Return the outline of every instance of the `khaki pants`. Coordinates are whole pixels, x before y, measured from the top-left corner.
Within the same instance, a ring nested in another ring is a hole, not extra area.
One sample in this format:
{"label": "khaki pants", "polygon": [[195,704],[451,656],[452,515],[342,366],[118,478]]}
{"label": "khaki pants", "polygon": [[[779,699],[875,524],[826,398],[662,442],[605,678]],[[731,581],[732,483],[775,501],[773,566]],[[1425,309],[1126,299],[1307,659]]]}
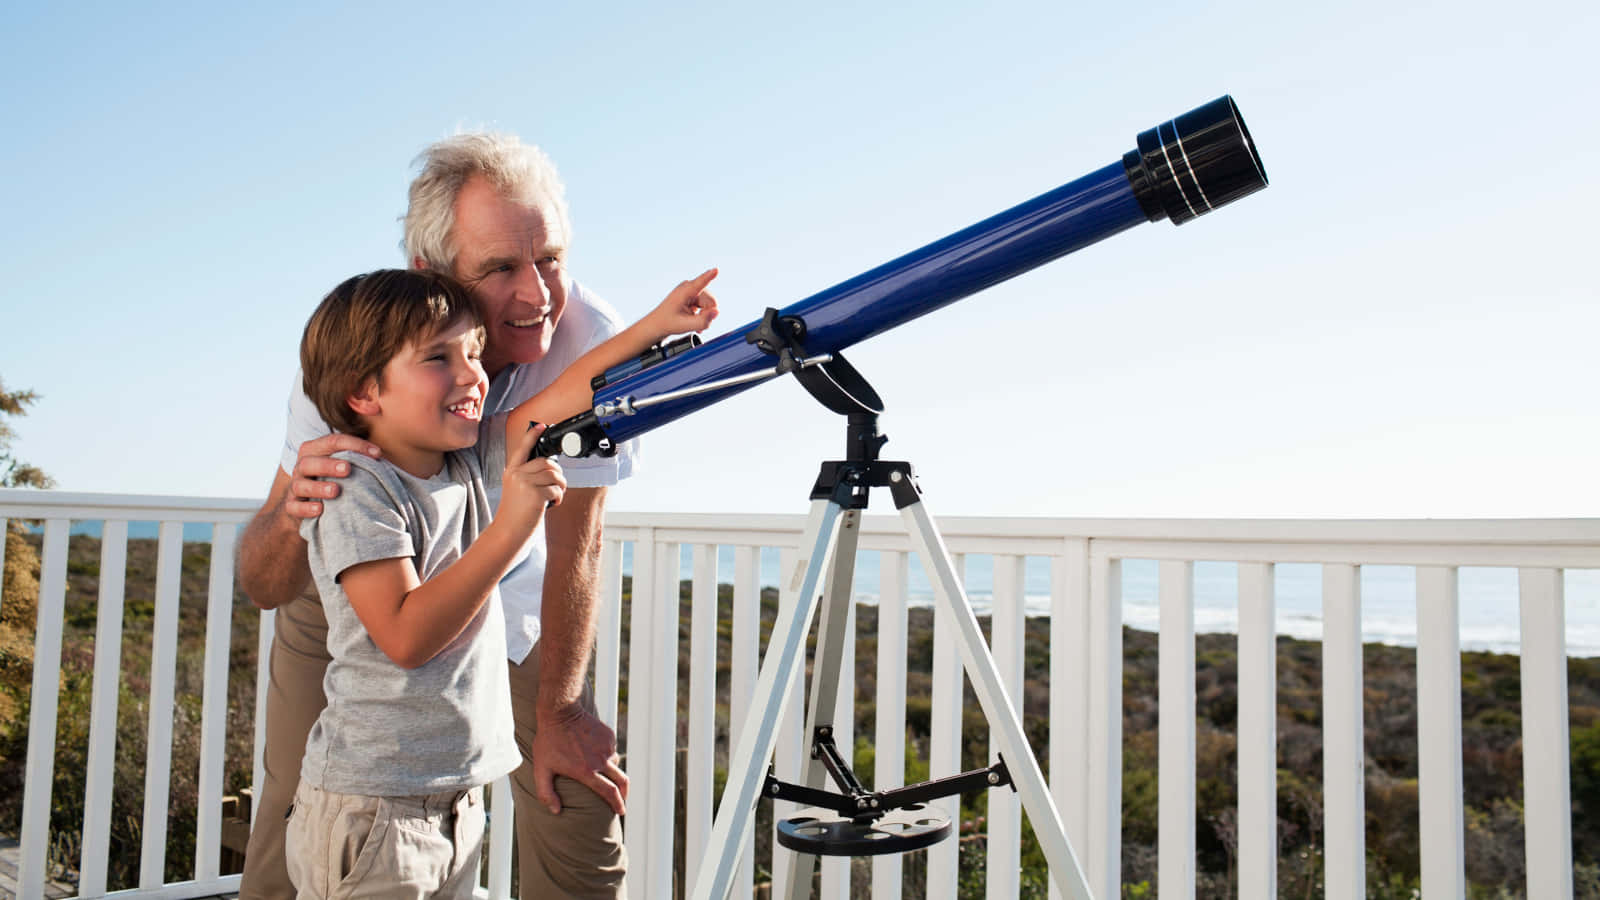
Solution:
{"label": "khaki pants", "polygon": [[[606,803],[588,787],[564,777],[556,777],[555,786],[563,809],[555,816],[535,796],[530,749],[535,730],[540,648],[537,644],[522,664],[509,664],[516,741],[524,761],[511,775],[518,847],[519,895],[526,900],[561,897],[594,900],[625,898],[626,860],[620,819]],[[593,713],[595,706],[592,687],[585,685],[581,703]]]}
{"label": "khaki pants", "polygon": [[289,877],[297,889],[298,900],[331,900],[335,898],[369,898],[471,900],[477,886],[485,823],[481,787],[419,796],[375,797],[328,792],[303,782],[299,785],[286,831],[286,854]]}
{"label": "khaki pants", "polygon": [[[260,788],[240,886],[239,900],[294,900],[296,894],[285,863],[285,824],[297,785],[307,735],[326,703],[321,681],[329,660],[326,649],[326,619],[313,590],[280,608],[271,652],[264,755],[264,782]],[[590,789],[563,777],[555,782],[564,809],[555,817],[534,796],[529,750],[534,731],[539,662],[538,645],[523,663],[509,665],[516,740],[524,761],[510,778],[517,826],[519,894],[528,900],[547,897],[624,898],[626,865],[620,819]],[[583,703],[594,709],[592,691],[586,687]]]}

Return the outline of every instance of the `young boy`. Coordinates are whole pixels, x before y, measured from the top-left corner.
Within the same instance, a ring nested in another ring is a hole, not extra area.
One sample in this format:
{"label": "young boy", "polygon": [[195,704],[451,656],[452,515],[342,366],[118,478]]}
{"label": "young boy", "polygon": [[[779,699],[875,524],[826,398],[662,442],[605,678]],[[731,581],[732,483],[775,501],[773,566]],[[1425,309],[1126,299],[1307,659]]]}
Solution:
{"label": "young boy", "polygon": [[[327,705],[310,733],[286,837],[287,866],[298,897],[470,897],[476,885],[484,824],[481,787],[521,763],[513,738],[503,625],[496,585],[565,487],[559,467],[548,459],[527,459],[544,422],[559,422],[590,405],[589,379],[673,333],[703,330],[716,315],[715,300],[704,290],[715,269],[681,285],[645,318],[583,356],[548,388],[507,414],[480,421],[487,380],[479,362],[485,332],[466,287],[432,271],[384,270],[349,279],[327,296],[308,321],[300,349],[305,391],[330,426],[364,437],[382,449],[382,460],[341,452],[353,470],[319,518],[302,523],[311,568],[328,617]],[[491,517],[485,490],[501,480],[500,504]]]}

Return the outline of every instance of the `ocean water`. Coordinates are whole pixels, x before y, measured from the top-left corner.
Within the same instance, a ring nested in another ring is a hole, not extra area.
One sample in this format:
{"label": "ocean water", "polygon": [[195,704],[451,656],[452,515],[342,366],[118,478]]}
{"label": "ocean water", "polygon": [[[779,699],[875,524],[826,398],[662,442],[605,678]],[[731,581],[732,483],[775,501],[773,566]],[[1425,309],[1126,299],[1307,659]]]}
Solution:
{"label": "ocean water", "polygon": [[[1459,569],[1459,616],[1462,649],[1517,654],[1520,648],[1520,618],[1517,571],[1510,568],[1466,567]],[[1416,646],[1416,591],[1414,567],[1373,565],[1361,567],[1363,641],[1403,646]],[[1322,639],[1321,566],[1314,564],[1276,564],[1275,569],[1276,626],[1278,633],[1308,640]],[[1237,631],[1237,564],[1201,561],[1194,564],[1195,628],[1200,633],[1233,633]],[[1565,575],[1566,645],[1570,656],[1600,656],[1600,570],[1566,570]],[[1126,626],[1147,631],[1159,630],[1158,563],[1152,560],[1125,560],[1122,565],[1123,619]],[[988,612],[992,603],[993,558],[972,553],[965,558],[965,586],[972,608],[981,615]],[[1025,610],[1031,616],[1049,615],[1049,559],[1029,556],[1025,563]],[[874,604],[878,601],[880,553],[864,550],[858,556],[852,592],[859,603]],[[911,557],[908,590],[911,605],[932,606],[933,590],[916,557]],[[763,586],[780,584],[778,549],[763,549],[759,576]],[[733,550],[722,547],[718,561],[718,581],[731,584],[734,576]],[[684,546],[680,563],[680,578],[692,578],[692,547]],[[624,552],[624,572],[631,572],[631,548]]]}

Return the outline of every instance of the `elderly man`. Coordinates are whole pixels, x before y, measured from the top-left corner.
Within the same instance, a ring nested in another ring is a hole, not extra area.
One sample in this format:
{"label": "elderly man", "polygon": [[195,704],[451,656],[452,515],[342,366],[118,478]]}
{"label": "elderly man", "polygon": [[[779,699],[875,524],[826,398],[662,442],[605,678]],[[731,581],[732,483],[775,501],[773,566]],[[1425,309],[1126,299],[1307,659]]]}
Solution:
{"label": "elderly man", "polygon": [[[599,540],[606,487],[629,475],[635,450],[626,444],[613,459],[566,460],[567,496],[545,516],[544,540],[536,536],[501,584],[517,742],[524,760],[513,776],[521,897],[622,897],[625,870],[620,821],[629,782],[617,764],[614,733],[597,718],[585,675],[593,639]],[[484,414],[510,408],[547,385],[580,354],[621,328],[614,310],[570,279],[564,268],[570,230],[562,183],[543,152],[506,135],[473,133],[442,140],[423,151],[405,219],[405,249],[412,266],[447,271],[469,286],[482,306],[488,334],[482,365],[492,381]],[[336,496],[349,464],[329,457],[339,449],[377,454],[377,448],[354,437],[330,432],[300,389],[298,375],[290,397],[286,444],[267,501],[246,529],[238,555],[240,584],[258,607],[278,609],[267,711],[266,776],[246,857],[240,898],[293,897],[283,858],[284,819],[298,778],[307,732],[325,703],[321,679],[327,662],[325,617],[310,584],[305,542],[299,537],[299,520],[321,514],[321,500]],[[360,847],[346,848],[346,865],[354,862]]]}

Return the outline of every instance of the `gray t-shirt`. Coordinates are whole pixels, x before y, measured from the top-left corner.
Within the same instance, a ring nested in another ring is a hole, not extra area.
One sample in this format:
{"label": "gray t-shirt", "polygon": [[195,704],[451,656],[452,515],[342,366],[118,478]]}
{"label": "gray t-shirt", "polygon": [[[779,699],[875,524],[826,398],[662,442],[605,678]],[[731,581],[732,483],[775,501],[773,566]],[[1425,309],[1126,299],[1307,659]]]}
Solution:
{"label": "gray t-shirt", "polygon": [[443,469],[432,478],[418,478],[386,462],[347,452],[335,454],[353,464],[337,498],[325,502],[322,516],[302,522],[301,534],[308,542],[308,559],[328,621],[329,664],[323,681],[328,702],[309,734],[301,775],[309,783],[328,791],[373,796],[418,795],[483,785],[513,770],[521,761],[513,736],[503,615],[497,588],[464,630],[431,660],[416,669],[401,669],[374,644],[337,579],[342,572],[364,562],[409,557],[424,582],[457,559],[490,521],[487,485],[499,483],[505,462],[504,415],[486,419],[476,448],[447,453]]}

